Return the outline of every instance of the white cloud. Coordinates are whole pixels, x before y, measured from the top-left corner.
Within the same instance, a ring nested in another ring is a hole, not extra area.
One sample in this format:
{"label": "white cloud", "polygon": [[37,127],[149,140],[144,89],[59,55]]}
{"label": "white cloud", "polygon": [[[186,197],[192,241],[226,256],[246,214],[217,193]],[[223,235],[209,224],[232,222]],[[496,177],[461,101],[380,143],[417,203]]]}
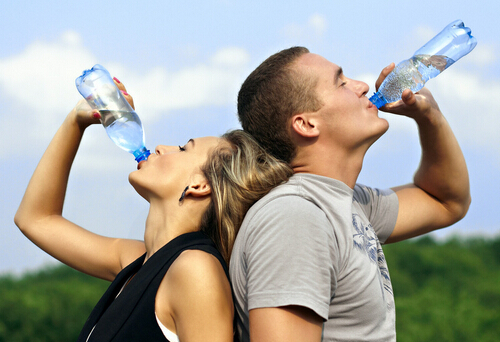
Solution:
{"label": "white cloud", "polygon": [[317,35],[323,35],[325,32],[327,28],[327,22],[326,18],[322,15],[318,14],[314,14],[309,18],[308,22],[309,26],[313,28],[313,29]]}
{"label": "white cloud", "polygon": [[0,61],[0,85],[3,91],[15,101],[19,102],[33,110],[43,108],[55,111],[67,109],[67,101],[75,98],[74,80],[82,70],[82,65],[88,65],[95,59],[93,55],[83,47],[80,37],[77,33],[69,31],[62,34],[56,42],[35,42],[28,46],[23,53]]}
{"label": "white cloud", "polygon": [[[42,141],[46,143],[71,107],[80,97],[74,85],[74,80],[82,71],[82,67],[90,67],[95,60],[94,55],[84,47],[78,33],[70,31],[64,33],[54,42],[33,42],[21,54],[0,60],[0,84],[2,95],[13,115],[1,115],[0,120],[0,134],[19,149],[29,151],[32,146]],[[221,106],[234,103],[241,82],[248,73],[249,55],[243,48],[227,47],[218,51],[206,61],[178,70],[169,70],[163,66],[155,66],[142,75],[116,62],[106,65],[112,74],[123,80],[129,91],[134,97],[139,113],[148,113],[147,117],[141,116],[144,122],[153,121],[160,115],[170,110],[206,106]],[[498,78],[486,81],[479,75],[460,68],[451,67],[445,73],[429,83],[430,88],[461,141],[493,150],[495,155],[500,155],[499,121],[496,98],[500,92],[500,82]],[[466,57],[470,62],[478,66],[492,63],[498,59],[493,47],[483,46]],[[395,118],[387,114],[380,114],[389,118],[392,130],[406,131],[415,129],[412,120]],[[326,27],[326,21],[320,15],[310,16],[308,25],[320,32]],[[373,87],[377,75],[363,75],[359,77]],[[432,37],[434,33],[424,28],[419,28],[422,36]],[[0,156],[5,157],[9,151],[3,149]],[[89,149],[99,149],[97,143]]]}
{"label": "white cloud", "polygon": [[466,59],[468,63],[471,63],[481,67],[489,66],[493,64],[499,60],[499,55],[495,47],[491,45],[479,43],[472,52],[467,55]]}
{"label": "white cloud", "polygon": [[312,14],[308,19],[306,23],[300,24],[295,23],[286,25],[282,31],[285,37],[294,41],[314,37],[322,37],[327,29],[327,22],[326,18],[322,15],[318,14]]}
{"label": "white cloud", "polygon": [[148,111],[148,120],[155,119],[160,113],[175,109],[190,108],[213,105],[220,106],[234,103],[238,89],[247,72],[247,67],[250,61],[250,57],[246,51],[239,48],[232,47],[219,50],[210,60],[176,71],[170,71],[163,67],[156,67],[144,75],[130,74],[126,77],[128,83],[134,86],[133,94],[134,98],[144,111]]}
{"label": "white cloud", "polygon": [[[97,61],[94,56],[83,44],[79,34],[72,31],[64,32],[55,42],[37,41],[32,43],[20,54],[0,60],[0,87],[5,104],[15,115],[0,117],[0,135],[7,138],[20,149],[28,151],[41,140],[46,144],[71,108],[80,98],[74,83],[76,77],[86,68],[90,68]],[[178,70],[170,70],[162,66],[154,67],[142,75],[116,61],[105,65],[112,74],[122,80],[140,108],[139,115],[142,111],[148,113],[148,117],[142,117],[143,121],[156,119],[158,115],[173,109],[192,108],[211,105],[220,106],[234,103],[238,88],[247,73],[247,66],[250,60],[248,53],[242,49],[233,47],[218,50],[209,60]],[[0,156],[4,158],[9,151],[3,149]]]}
{"label": "white cloud", "polygon": [[[29,45],[22,53],[0,60],[0,90],[2,94],[2,109],[8,111],[8,115],[3,115],[0,119],[0,135],[19,150],[27,152],[35,150],[41,143],[45,146],[63,119],[80,96],[76,90],[74,80],[82,71],[82,65],[89,65],[94,59],[93,55],[83,47],[80,37],[76,32],[66,31],[55,42],[46,42],[36,41]],[[0,153],[0,158],[15,152],[3,149]]]}
{"label": "white cloud", "polygon": [[244,49],[240,48],[232,47],[228,47],[230,48],[225,48],[218,51],[211,60],[215,64],[223,67],[230,66],[238,68],[239,67],[244,66],[250,62],[250,57],[248,53]]}
{"label": "white cloud", "polygon": [[457,135],[459,135],[461,140],[473,145],[493,151],[493,158],[500,161],[500,119],[498,107],[498,95],[500,92],[500,79],[486,80],[475,74],[471,73],[459,68],[455,69],[452,66],[436,79],[431,81],[433,90],[440,106]]}

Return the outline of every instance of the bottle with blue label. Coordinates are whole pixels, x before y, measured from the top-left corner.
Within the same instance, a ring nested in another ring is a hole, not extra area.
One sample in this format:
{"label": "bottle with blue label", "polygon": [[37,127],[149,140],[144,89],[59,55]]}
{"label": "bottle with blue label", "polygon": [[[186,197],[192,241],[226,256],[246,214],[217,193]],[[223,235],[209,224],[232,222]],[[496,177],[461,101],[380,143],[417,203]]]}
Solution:
{"label": "bottle with blue label", "polygon": [[462,57],[466,55],[473,50],[477,43],[476,38],[472,36],[470,28],[464,26],[464,23],[460,20],[456,20],[447,26],[437,35],[431,40],[414,53],[412,57],[399,63],[383,82],[376,93],[369,100],[379,108],[386,104],[400,100],[402,93],[406,88],[416,92],[423,88],[425,83],[430,79],[434,78]]}
{"label": "bottle with blue label", "polygon": [[108,135],[115,144],[128,152],[133,154],[137,162],[147,159],[151,152],[145,148],[145,136],[141,120],[137,114],[132,108],[114,82],[108,71],[97,63],[92,69],[85,70],[75,81],[77,89],[93,109],[97,109],[101,115],[101,121]]}

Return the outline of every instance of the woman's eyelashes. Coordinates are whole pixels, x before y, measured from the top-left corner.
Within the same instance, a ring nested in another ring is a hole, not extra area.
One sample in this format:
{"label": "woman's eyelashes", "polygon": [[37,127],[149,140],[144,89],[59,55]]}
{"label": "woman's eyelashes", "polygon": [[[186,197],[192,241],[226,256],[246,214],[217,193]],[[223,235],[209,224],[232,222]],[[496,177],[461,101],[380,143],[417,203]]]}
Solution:
{"label": "woman's eyelashes", "polygon": [[[165,151],[159,148],[158,147],[155,151],[157,155],[162,155],[162,154],[167,151]],[[186,151],[186,146],[181,146],[179,145],[178,147],[179,151],[184,152],[182,151]]]}

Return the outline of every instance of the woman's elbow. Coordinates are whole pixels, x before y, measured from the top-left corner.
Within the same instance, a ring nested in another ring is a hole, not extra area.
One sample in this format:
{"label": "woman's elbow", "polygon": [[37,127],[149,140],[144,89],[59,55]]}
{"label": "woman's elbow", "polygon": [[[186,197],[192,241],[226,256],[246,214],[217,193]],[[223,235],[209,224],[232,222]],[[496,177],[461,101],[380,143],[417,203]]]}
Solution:
{"label": "woman's elbow", "polygon": [[19,208],[14,217],[14,222],[16,225],[21,231],[21,232],[25,233],[29,231],[29,227],[32,226],[35,221],[34,218],[32,218],[30,214],[21,208]]}
{"label": "woman's elbow", "polygon": [[14,222],[17,227],[22,231],[26,226],[26,221],[24,217],[23,213],[18,210],[15,215],[14,218]]}
{"label": "woman's elbow", "polygon": [[453,213],[453,217],[454,223],[455,223],[463,219],[466,215],[470,207],[471,201],[471,196],[469,195],[462,200],[463,201],[457,202],[454,206]]}

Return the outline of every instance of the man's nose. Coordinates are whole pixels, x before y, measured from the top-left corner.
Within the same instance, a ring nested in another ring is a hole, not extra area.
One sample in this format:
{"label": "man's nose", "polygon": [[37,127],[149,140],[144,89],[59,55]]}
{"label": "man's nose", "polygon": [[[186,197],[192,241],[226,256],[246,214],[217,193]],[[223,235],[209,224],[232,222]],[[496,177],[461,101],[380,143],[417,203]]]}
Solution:
{"label": "man's nose", "polygon": [[351,80],[351,83],[353,87],[353,89],[359,97],[365,96],[368,92],[369,90],[369,86],[365,82],[356,80]]}

